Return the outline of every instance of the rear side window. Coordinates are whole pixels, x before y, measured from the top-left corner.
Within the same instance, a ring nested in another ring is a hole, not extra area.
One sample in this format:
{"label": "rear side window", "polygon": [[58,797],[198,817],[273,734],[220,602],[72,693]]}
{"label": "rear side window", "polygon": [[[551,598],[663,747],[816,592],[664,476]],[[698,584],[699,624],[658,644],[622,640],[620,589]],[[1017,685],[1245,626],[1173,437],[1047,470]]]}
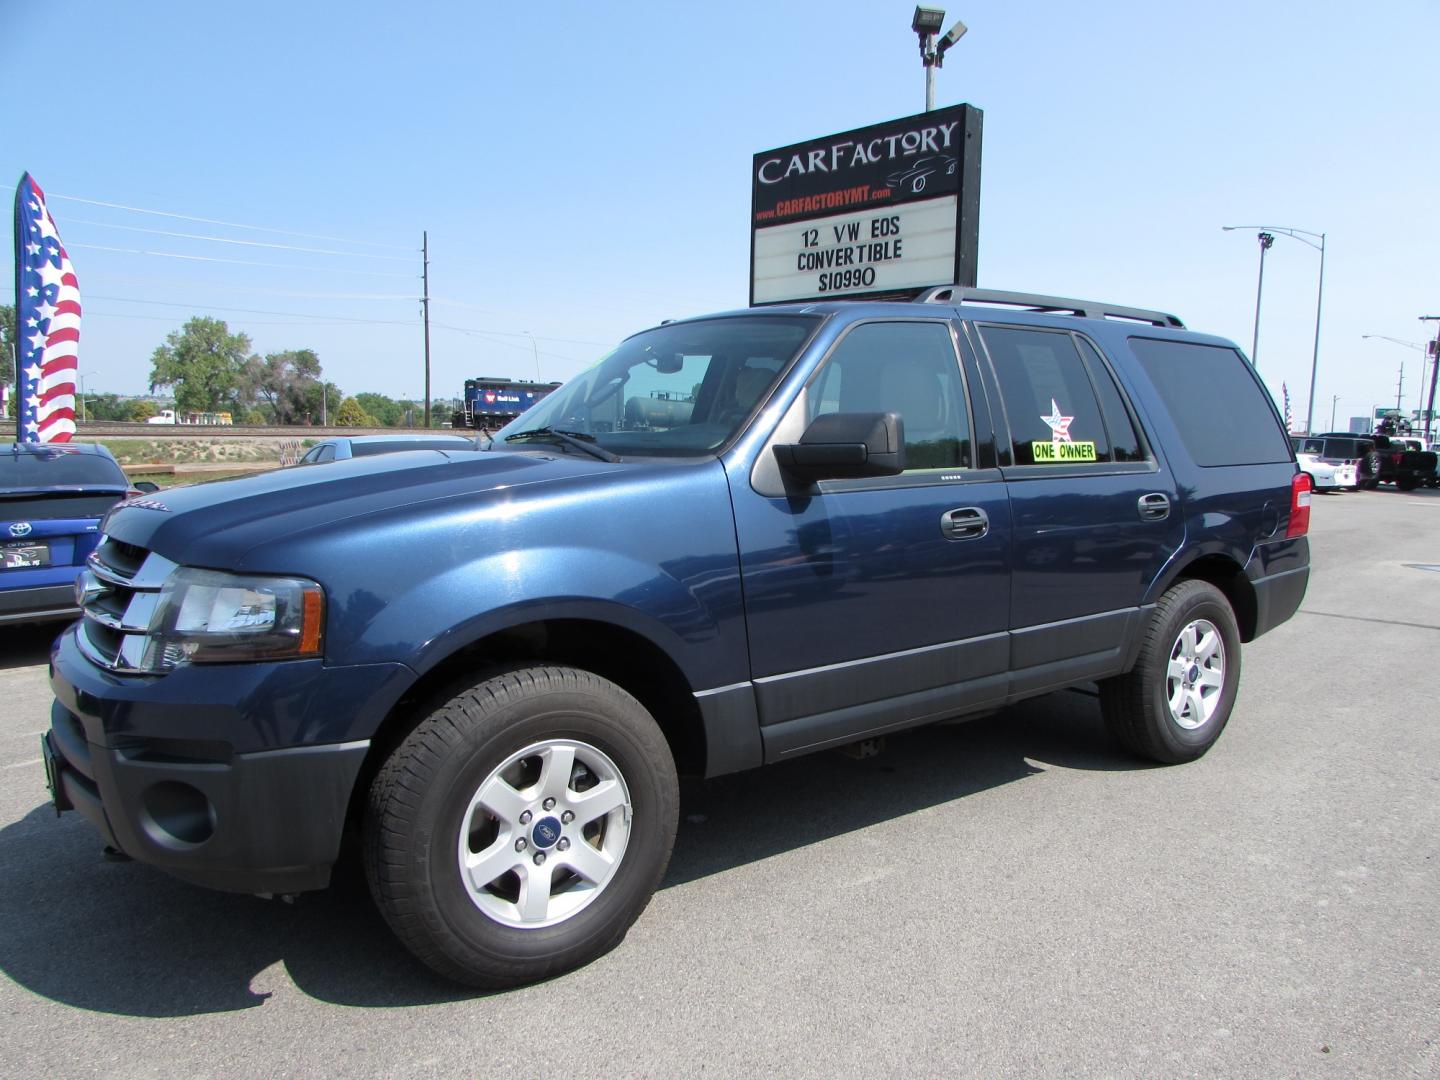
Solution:
{"label": "rear side window", "polygon": [[421,449],[458,450],[467,448],[464,443],[452,438],[427,439],[421,438],[412,440],[400,440],[371,443],[352,443],[351,451],[353,457],[359,457]]}
{"label": "rear side window", "polygon": [[1287,438],[1267,394],[1246,361],[1235,349],[1196,343],[1133,338],[1129,342],[1168,411],[1191,458],[1202,467],[1289,462],[1293,458]]}
{"label": "rear side window", "polygon": [[1324,439],[1304,438],[1292,438],[1291,443],[1295,453],[1324,455],[1325,443]]}
{"label": "rear side window", "polygon": [[[985,326],[980,332],[995,369],[1008,419],[1015,465],[1068,465],[1114,461],[1115,457],[1096,388],[1072,336],[1066,332],[1013,327]],[[1123,438],[1126,443],[1124,461],[1138,455],[1138,444],[1117,393],[1111,384],[1119,416],[1124,418]],[[1097,372],[1109,380],[1107,371]]]}

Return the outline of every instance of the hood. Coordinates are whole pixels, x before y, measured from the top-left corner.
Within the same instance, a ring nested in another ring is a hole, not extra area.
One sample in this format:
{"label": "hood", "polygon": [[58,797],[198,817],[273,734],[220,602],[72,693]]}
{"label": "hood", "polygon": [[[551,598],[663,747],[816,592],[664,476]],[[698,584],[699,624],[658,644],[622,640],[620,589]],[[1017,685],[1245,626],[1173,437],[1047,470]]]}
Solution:
{"label": "hood", "polygon": [[256,476],[207,482],[164,490],[118,503],[103,523],[104,533],[118,540],[152,550],[177,563],[215,568],[238,567],[247,551],[262,544],[365,516],[398,510],[408,506],[479,495],[590,474],[613,472],[617,466],[586,457],[533,451],[451,452],[424,450],[357,458],[318,465],[281,469]]}

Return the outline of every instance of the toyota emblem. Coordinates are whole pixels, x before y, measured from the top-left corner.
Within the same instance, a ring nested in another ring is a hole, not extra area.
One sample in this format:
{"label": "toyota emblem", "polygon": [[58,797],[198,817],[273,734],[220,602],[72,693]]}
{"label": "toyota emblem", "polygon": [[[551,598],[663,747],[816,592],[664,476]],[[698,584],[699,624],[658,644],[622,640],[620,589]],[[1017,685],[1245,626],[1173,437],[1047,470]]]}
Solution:
{"label": "toyota emblem", "polygon": [[8,531],[10,536],[18,538],[28,536],[32,531],[32,525],[27,522],[17,522],[10,525]]}

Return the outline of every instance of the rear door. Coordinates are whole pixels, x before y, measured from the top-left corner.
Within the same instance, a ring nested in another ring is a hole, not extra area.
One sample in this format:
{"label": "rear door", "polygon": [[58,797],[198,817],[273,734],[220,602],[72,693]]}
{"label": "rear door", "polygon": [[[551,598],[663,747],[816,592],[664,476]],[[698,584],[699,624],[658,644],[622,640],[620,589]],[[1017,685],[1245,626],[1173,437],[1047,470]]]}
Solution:
{"label": "rear door", "polygon": [[1183,543],[1184,527],[1175,480],[1142,431],[1137,415],[1118,387],[1108,360],[1089,337],[1071,330],[984,322],[971,324],[971,340],[1000,403],[995,420],[1003,473],[1009,493],[1014,534],[1011,605],[1013,692],[1022,695],[1120,671],[1140,623],[1141,608],[1151,584]]}

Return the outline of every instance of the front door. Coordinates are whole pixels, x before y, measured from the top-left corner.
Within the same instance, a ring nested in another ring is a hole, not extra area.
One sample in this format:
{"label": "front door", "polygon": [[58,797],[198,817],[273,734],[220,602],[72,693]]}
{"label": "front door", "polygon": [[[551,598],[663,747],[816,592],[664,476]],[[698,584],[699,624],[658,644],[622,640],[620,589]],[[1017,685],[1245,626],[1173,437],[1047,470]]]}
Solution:
{"label": "front door", "polygon": [[731,476],[754,682],[768,760],[1001,701],[1007,691],[1010,512],[999,469],[978,467],[976,429],[951,323],[936,318],[861,322],[842,335],[802,392],[780,430],[800,430],[818,414],[836,412],[897,412],[905,424],[907,468],[901,476],[822,482],[805,491],[758,490],[751,474]]}

